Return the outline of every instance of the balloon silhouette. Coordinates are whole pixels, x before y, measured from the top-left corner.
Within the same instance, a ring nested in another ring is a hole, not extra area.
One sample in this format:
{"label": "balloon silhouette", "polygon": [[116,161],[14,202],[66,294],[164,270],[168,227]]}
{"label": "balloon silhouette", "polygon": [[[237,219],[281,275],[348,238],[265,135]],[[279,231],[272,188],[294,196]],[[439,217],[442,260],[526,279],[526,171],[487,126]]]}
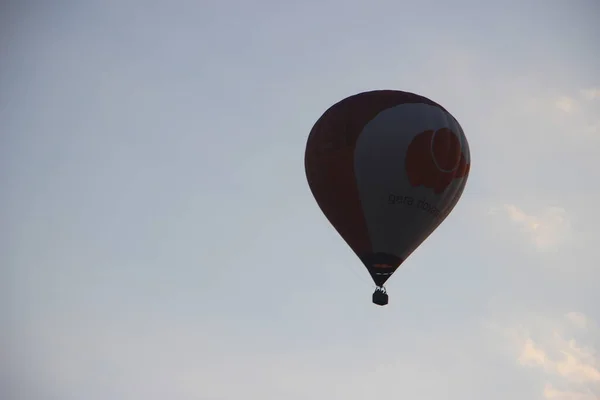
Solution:
{"label": "balloon silhouette", "polygon": [[305,167],[308,183],[315,199],[325,216],[363,263],[377,287],[372,302],[381,305],[388,304],[388,296],[383,285],[415,249],[433,232],[452,210],[461,196],[468,178],[470,167],[469,145],[461,127],[455,118],[440,105],[420,95],[395,90],[380,90],[355,94],[333,105],[317,120],[308,137],[305,154]]}

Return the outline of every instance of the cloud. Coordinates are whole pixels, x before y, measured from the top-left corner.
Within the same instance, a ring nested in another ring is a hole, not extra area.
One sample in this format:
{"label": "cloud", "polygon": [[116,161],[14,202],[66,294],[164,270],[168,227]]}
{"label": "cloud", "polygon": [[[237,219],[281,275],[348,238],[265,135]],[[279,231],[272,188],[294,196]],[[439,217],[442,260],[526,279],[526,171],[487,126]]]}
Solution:
{"label": "cloud", "polygon": [[558,245],[562,244],[571,238],[571,224],[565,209],[558,207],[545,207],[538,213],[534,215],[525,213],[522,209],[512,204],[505,204],[503,208],[507,216],[515,225],[519,227],[531,243],[540,251],[548,251],[556,249]]}
{"label": "cloud", "polygon": [[591,88],[578,91],[584,101],[577,101],[574,97],[567,95],[558,96],[554,101],[554,108],[562,111],[563,116],[567,115],[570,126],[569,132],[580,132],[584,134],[584,137],[590,137],[600,132],[600,120],[597,119],[598,112],[597,103],[591,103],[595,100],[600,99],[600,88]]}
{"label": "cloud", "polygon": [[510,329],[506,331],[516,346],[516,362],[522,369],[542,372],[542,382],[540,390],[545,398],[559,400],[600,400],[600,357],[596,351],[596,347],[600,342],[600,329],[584,314],[577,312],[571,312],[559,318],[553,319],[530,318],[526,328]]}
{"label": "cloud", "polygon": [[[582,145],[589,145],[589,140],[596,140],[596,136],[600,131],[599,108],[600,102],[594,101],[600,99],[600,89],[592,88],[578,91],[558,92],[551,90],[541,90],[534,95],[528,94],[523,94],[507,107],[518,110],[515,115],[524,115],[531,119],[526,124],[535,124],[536,128],[530,132],[543,132],[544,140],[548,139],[549,132],[555,132],[563,141],[566,134],[571,140],[576,138],[583,139]],[[560,147],[562,142],[558,141],[556,146]]]}
{"label": "cloud", "polygon": [[535,343],[531,339],[527,339],[524,345],[520,356],[519,357],[519,362],[523,365],[539,365],[543,366],[547,364],[548,359],[546,353],[542,350],[536,347]]}
{"label": "cloud", "polygon": [[600,382],[600,371],[596,366],[597,362],[594,356],[594,352],[588,349],[580,348],[574,339],[566,341],[558,335],[555,339],[556,350],[563,355],[553,359],[543,347],[530,338],[526,338],[525,342],[518,360],[521,365],[526,366],[540,367],[547,373],[558,375],[573,383]]}
{"label": "cloud", "polygon": [[568,114],[571,114],[576,111],[577,107],[577,103],[573,98],[566,96],[561,96],[556,100],[554,104],[556,108]]}
{"label": "cloud", "polygon": [[598,400],[598,397],[591,392],[580,392],[556,389],[552,384],[547,384],[544,389],[543,395],[546,399],[561,400]]}
{"label": "cloud", "polygon": [[600,88],[589,88],[587,89],[582,89],[580,92],[581,96],[585,98],[587,100],[594,100],[600,98]]}

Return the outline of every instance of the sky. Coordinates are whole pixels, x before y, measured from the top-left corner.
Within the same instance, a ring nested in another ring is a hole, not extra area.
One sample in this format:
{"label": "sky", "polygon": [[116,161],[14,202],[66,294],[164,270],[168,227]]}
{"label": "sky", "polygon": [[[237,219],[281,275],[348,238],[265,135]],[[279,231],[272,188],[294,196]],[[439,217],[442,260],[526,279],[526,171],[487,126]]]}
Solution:
{"label": "sky", "polygon": [[[600,149],[600,4],[594,0],[468,1],[223,1],[60,0],[5,2],[0,7],[0,238],[0,398],[10,400],[236,400],[407,399],[432,400],[600,400],[600,210],[600,174],[596,155]],[[419,93],[443,105],[460,122],[470,143],[471,173],[463,197],[447,219],[387,282],[390,304],[381,308],[370,303],[373,286],[365,269],[321,213],[308,188],[303,165],[306,140],[312,125],[330,105],[352,94],[371,89],[395,89]]]}

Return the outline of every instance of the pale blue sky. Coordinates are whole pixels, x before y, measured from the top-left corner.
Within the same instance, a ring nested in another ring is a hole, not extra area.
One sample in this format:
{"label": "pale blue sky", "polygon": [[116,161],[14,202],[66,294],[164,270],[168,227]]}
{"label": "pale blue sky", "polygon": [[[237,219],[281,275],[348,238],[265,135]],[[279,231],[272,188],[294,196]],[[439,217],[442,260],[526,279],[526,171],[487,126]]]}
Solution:
{"label": "pale blue sky", "polygon": [[[9,400],[239,400],[401,399],[440,400],[595,400],[600,392],[600,340],[599,173],[597,155],[600,148],[600,5],[595,1],[327,1],[138,1],[23,2],[0,9],[0,258],[3,292],[0,338],[0,397]],[[414,91],[442,104],[460,121],[470,142],[473,169],[464,194],[455,211],[389,281],[390,305],[381,309],[371,303],[372,286],[360,263],[320,212],[306,184],[303,161],[306,138],[314,122],[328,106],[355,92],[385,88]]]}

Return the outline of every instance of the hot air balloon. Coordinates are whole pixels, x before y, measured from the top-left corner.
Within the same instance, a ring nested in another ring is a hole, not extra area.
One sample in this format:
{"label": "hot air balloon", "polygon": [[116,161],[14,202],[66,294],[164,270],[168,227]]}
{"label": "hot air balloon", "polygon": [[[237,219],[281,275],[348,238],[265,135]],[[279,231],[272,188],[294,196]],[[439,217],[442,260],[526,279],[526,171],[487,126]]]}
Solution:
{"label": "hot air balloon", "polygon": [[412,93],[393,90],[376,90],[353,95],[333,105],[317,120],[308,137],[305,154],[305,170],[310,190],[325,216],[366,267],[376,286],[372,299],[376,305],[388,305],[388,296],[384,284],[417,247],[432,233],[454,208],[464,190],[470,170],[470,155],[468,143],[460,124],[445,108],[425,97]]}

